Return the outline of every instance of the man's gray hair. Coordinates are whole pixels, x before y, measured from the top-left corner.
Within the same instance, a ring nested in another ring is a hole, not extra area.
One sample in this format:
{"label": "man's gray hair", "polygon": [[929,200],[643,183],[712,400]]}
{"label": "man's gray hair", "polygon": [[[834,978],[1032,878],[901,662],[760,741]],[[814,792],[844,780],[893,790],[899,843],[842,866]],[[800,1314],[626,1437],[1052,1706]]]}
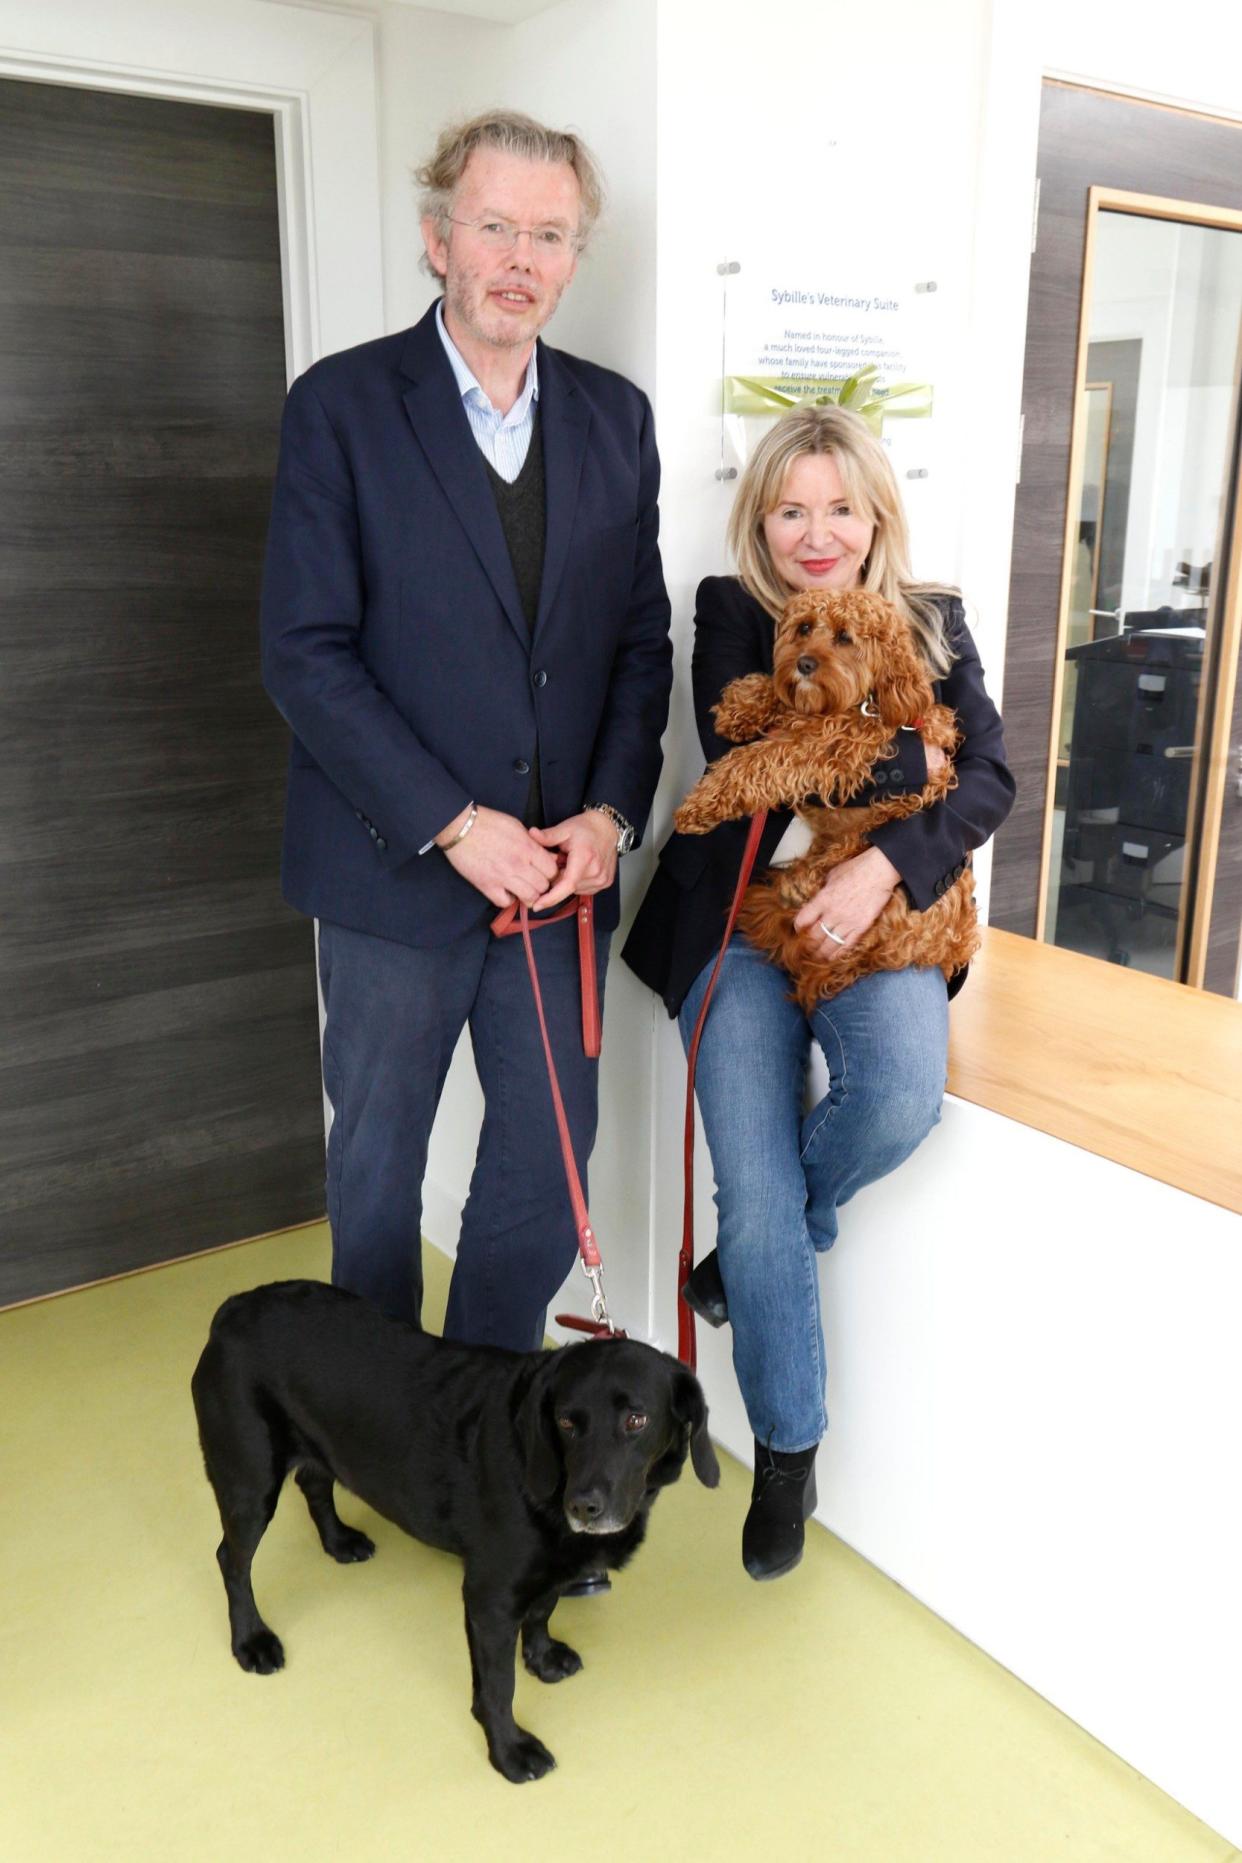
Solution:
{"label": "man's gray hair", "polygon": [[[447,238],[453,198],[471,154],[482,147],[529,159],[569,165],[578,180],[581,212],[575,239],[576,250],[583,251],[604,206],[604,187],[598,163],[582,139],[572,132],[552,130],[519,112],[491,111],[463,123],[452,125],[442,131],[431,159],[414,171],[420,188],[419,217],[433,219],[441,238]],[[424,251],[420,263],[433,276],[439,277]]]}

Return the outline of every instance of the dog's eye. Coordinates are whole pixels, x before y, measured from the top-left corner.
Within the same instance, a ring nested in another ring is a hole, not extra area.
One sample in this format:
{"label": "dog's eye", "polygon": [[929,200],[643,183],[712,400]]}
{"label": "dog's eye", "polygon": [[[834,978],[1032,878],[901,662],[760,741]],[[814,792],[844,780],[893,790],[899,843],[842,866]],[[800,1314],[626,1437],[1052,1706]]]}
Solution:
{"label": "dog's eye", "polygon": [[575,1425],[571,1417],[565,1416],[561,1416],[556,1419],[558,1429],[566,1435],[572,1435],[575,1429]]}
{"label": "dog's eye", "polygon": [[848,645],[853,644],[852,637],[848,632],[843,631],[837,634],[837,645]]}
{"label": "dog's eye", "polygon": [[813,630],[813,624],[809,622],[804,622],[797,628],[796,632],[798,637],[805,637],[811,634]]}
{"label": "dog's eye", "polygon": [[638,1433],[647,1427],[648,1418],[645,1413],[633,1411],[626,1416],[624,1427],[627,1433]]}

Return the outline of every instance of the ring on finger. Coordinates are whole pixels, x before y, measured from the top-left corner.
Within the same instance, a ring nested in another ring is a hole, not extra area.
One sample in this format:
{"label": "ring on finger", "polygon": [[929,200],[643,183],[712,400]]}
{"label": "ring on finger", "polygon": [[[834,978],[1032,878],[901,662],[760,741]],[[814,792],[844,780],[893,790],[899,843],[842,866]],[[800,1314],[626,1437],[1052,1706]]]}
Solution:
{"label": "ring on finger", "polygon": [[846,939],[821,919],[819,926],[826,938],[831,940],[839,946],[845,946]]}

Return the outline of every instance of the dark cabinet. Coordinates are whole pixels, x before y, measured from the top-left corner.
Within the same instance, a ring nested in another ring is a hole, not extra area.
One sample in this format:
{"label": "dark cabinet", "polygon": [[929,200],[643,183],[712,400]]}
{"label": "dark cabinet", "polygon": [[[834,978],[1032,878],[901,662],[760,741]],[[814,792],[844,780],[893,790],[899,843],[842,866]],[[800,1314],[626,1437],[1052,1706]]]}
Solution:
{"label": "dark cabinet", "polygon": [[1067,649],[1066,659],[1076,670],[1076,686],[1068,764],[1063,776],[1064,833],[1055,943],[1171,976],[1185,868],[1187,819],[1205,636],[1202,611],[1130,615],[1124,632]]}

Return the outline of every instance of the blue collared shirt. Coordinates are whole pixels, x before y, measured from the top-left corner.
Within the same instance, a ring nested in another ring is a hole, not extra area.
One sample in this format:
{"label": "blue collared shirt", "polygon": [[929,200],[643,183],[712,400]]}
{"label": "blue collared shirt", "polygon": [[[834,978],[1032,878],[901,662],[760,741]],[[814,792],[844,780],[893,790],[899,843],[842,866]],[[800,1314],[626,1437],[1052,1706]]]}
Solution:
{"label": "blue collared shirt", "polygon": [[[442,299],[436,306],[436,326],[459,389],[470,427],[480,449],[506,483],[513,483],[519,475],[528,453],[538,392],[537,352],[532,349],[522,390],[513,406],[506,415],[501,415],[495,408],[447,332],[443,319]],[[430,841],[418,850],[422,856],[435,845]]]}
{"label": "blue collared shirt", "polygon": [[507,484],[516,480],[526,460],[531,438],[536,402],[539,394],[536,350],[532,349],[522,390],[512,408],[504,416],[495,408],[445,329],[442,299],[436,309],[436,326],[456,381],[473,435],[480,449]]}

